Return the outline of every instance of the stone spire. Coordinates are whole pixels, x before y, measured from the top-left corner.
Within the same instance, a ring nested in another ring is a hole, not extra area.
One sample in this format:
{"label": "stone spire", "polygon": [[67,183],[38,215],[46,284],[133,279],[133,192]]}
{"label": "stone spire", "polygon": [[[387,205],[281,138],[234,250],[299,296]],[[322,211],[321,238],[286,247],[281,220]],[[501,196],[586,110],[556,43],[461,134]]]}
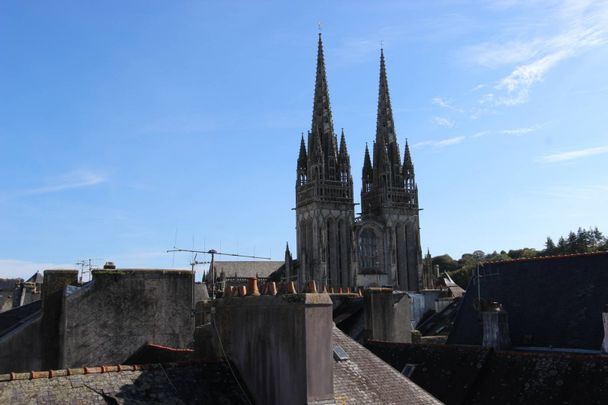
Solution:
{"label": "stone spire", "polygon": [[315,87],[312,122],[311,131],[313,135],[319,134],[321,143],[326,159],[337,158],[337,150],[336,139],[334,133],[333,124],[325,66],[322,38],[319,32]]}
{"label": "stone spire", "polygon": [[406,191],[411,192],[415,191],[416,188],[413,162],[412,160],[408,142],[406,138],[406,143],[405,147],[403,167],[402,172],[404,181],[404,185],[406,189]]}
{"label": "stone spire", "polygon": [[400,154],[395,131],[387,77],[385,60],[383,51],[381,48],[379,87],[377,118],[376,140],[376,144],[386,151],[386,155],[387,161],[380,165],[376,161],[376,155],[374,155],[374,169],[378,171],[378,176],[387,178],[387,185],[399,187],[402,183],[401,164]]}
{"label": "stone spire", "polygon": [[307,163],[308,159],[306,149],[303,133],[302,132],[300,147],[299,155],[297,163],[297,175],[299,184],[303,184],[306,182],[307,170]]}
{"label": "stone spire", "polygon": [[348,152],[345,137],[344,130],[342,127],[340,142],[338,158],[338,162],[341,174],[341,180],[346,181],[350,176],[350,158]]}
{"label": "stone spire", "polygon": [[364,158],[364,162],[362,174],[364,182],[367,178],[371,182],[373,174],[373,170],[370,157],[368,146],[366,142]]}
{"label": "stone spire", "polygon": [[413,162],[411,156],[408,140],[406,138],[404,157],[403,170],[403,174],[404,178],[414,177],[414,169]]}

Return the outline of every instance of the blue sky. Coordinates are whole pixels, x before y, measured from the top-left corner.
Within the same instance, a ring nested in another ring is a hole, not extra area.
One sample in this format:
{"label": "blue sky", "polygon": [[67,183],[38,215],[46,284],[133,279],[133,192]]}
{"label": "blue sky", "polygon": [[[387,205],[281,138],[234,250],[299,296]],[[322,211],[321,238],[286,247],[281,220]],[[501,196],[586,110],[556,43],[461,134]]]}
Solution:
{"label": "blue sky", "polygon": [[608,4],[604,1],[508,1],[329,2],[75,1],[30,2],[3,0],[0,7],[0,276],[27,276],[37,269],[66,266],[91,257],[97,265],[112,259],[120,267],[188,267],[189,256],[163,253],[174,245],[282,258],[286,241],[295,249],[295,168],[300,136],[310,128],[318,24],[321,20],[335,131],[345,128],[358,203],[364,146],[374,139],[380,44],[384,46],[397,133],[402,148],[407,137],[412,148],[421,202],[422,249],[454,256],[477,249],[488,251],[524,247],[541,248],[547,235],[555,238],[581,226],[596,226],[608,234],[608,117],[605,110],[608,93]]}

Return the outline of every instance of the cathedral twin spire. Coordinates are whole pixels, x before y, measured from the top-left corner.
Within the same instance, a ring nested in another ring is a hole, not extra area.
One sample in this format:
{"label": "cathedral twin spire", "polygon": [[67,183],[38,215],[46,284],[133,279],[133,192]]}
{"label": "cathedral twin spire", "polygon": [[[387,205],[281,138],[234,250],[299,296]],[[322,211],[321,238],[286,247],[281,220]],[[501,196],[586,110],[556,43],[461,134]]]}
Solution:
{"label": "cathedral twin spire", "polygon": [[[319,33],[314,99],[312,122],[306,145],[302,134],[297,169],[299,186],[314,182],[334,181],[343,183],[348,188],[347,193],[352,195],[352,183],[350,161],[343,129],[341,133],[339,145],[334,131],[325,66],[322,37]],[[363,169],[363,193],[384,193],[384,197],[375,198],[376,201],[391,199],[385,194],[391,189],[415,191],[414,171],[408,144],[406,143],[404,160],[402,165],[394,124],[383,49],[381,52],[376,136],[373,146],[373,164],[366,144]],[[363,209],[365,214],[365,203]]]}
{"label": "cathedral twin spire", "polygon": [[[344,132],[342,129],[339,145],[337,137],[334,131],[325,66],[322,38],[319,33],[315,87],[312,122],[310,131],[308,132],[307,147],[303,135],[301,141],[298,162],[298,185],[302,186],[308,183],[316,183],[318,187],[314,190],[317,197],[327,199],[328,195],[335,195],[338,200],[352,199],[352,180],[350,168],[350,159],[346,145]],[[323,184],[327,184],[327,187],[344,188],[333,193],[323,191]]]}

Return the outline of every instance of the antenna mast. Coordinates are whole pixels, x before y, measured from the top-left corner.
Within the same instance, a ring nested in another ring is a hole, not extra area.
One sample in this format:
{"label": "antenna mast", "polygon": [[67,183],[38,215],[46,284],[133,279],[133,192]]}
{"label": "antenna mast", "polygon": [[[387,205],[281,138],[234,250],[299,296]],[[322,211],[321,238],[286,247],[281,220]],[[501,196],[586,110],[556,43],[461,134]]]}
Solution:
{"label": "antenna mast", "polygon": [[[183,249],[175,247],[166,251],[167,253],[174,252],[183,252],[199,254],[207,254],[211,255],[211,261],[210,261],[212,272],[212,283],[211,287],[212,295],[212,299],[216,299],[216,282],[215,265],[214,267],[215,259],[215,255],[238,257],[250,258],[266,260],[272,260],[268,257],[260,257],[252,255],[244,255],[232,253],[220,252],[216,251],[215,249],[205,250]],[[192,264],[193,278],[193,287],[194,285],[194,264]],[[193,263],[197,262],[193,259]],[[194,295],[193,298],[194,301]]]}

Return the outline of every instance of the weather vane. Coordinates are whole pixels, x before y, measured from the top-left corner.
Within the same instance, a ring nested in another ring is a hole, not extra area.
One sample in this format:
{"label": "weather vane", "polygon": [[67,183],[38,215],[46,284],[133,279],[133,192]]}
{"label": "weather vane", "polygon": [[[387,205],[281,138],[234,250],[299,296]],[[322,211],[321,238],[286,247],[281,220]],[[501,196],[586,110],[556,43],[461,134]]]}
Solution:
{"label": "weather vane", "polygon": [[322,22],[319,21],[318,24],[318,30],[320,34],[322,31]]}

